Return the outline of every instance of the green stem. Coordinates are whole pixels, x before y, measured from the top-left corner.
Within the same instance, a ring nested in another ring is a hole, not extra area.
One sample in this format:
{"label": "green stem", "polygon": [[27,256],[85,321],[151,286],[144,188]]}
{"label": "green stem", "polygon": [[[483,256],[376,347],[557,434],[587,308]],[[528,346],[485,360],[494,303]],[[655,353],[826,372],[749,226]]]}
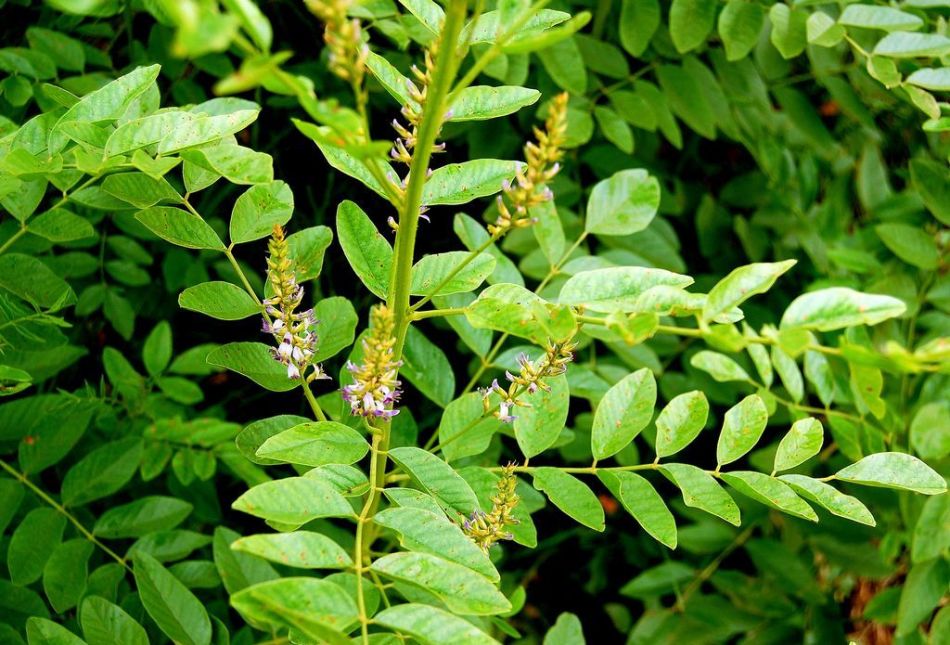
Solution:
{"label": "green stem", "polygon": [[307,378],[302,378],[302,386],[306,400],[307,400],[316,418],[320,421],[326,421],[328,420],[319,403],[314,396],[306,379]]}
{"label": "green stem", "polygon": [[701,586],[705,582],[718,570],[725,558],[742,545],[750,538],[756,525],[750,525],[736,536],[737,537],[693,579],[678,599],[675,608],[678,611],[683,611],[689,599]]}
{"label": "green stem", "polygon": [[0,255],[7,251],[14,243],[22,237],[27,234],[28,230],[25,223],[21,223],[21,228],[0,246]]}
{"label": "green stem", "polygon": [[[394,336],[393,361],[401,360],[408,328],[412,321],[410,307],[411,274],[424,185],[427,178],[432,151],[444,120],[449,90],[457,72],[456,46],[466,15],[467,0],[451,0],[447,6],[440,39],[418,133],[399,219],[395,245],[395,259],[386,303],[394,317]],[[359,517],[354,546],[354,559],[357,577],[357,596],[363,644],[369,644],[368,626],[369,622],[363,590],[364,550],[368,551],[375,537],[368,527],[380,503],[380,495],[385,483],[391,425],[388,420],[380,423],[373,437],[369,478],[371,486]]]}
{"label": "green stem", "polygon": [[63,506],[57,502],[44,491],[30,481],[25,473],[20,472],[4,461],[0,461],[0,467],[30,490],[43,501],[68,519],[86,539],[98,547],[105,553],[130,572],[132,571],[124,559],[100,541],[74,516]]}
{"label": "green stem", "polygon": [[463,315],[467,308],[447,308],[445,309],[436,309],[413,313],[410,318],[413,321],[436,317],[443,317],[457,315]]}

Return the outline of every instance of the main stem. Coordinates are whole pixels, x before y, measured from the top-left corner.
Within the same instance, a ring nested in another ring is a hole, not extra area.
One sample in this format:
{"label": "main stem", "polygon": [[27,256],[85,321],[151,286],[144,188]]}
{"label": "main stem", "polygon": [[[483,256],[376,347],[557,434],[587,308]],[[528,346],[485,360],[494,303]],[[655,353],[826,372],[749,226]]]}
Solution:
{"label": "main stem", "polygon": [[[456,47],[466,14],[466,0],[449,0],[440,37],[440,46],[436,56],[410,167],[409,178],[399,215],[398,228],[395,243],[395,258],[386,304],[393,313],[395,327],[394,362],[401,359],[408,328],[411,323],[410,300],[411,274],[424,185],[426,180],[433,147],[442,125],[447,107],[447,98],[457,70]],[[374,537],[369,524],[379,505],[381,492],[384,487],[391,425],[388,420],[379,424],[371,448],[370,480],[371,486],[358,521],[354,549],[357,579],[357,596],[363,644],[369,644],[368,623],[363,592],[364,553],[372,543]]]}

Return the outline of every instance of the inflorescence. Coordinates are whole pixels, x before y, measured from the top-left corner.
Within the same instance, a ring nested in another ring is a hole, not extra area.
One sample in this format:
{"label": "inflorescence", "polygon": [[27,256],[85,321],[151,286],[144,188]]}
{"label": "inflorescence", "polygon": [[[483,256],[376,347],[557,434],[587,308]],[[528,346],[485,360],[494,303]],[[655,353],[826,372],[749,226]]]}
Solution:
{"label": "inflorescence", "polygon": [[342,389],[343,398],[350,406],[351,414],[366,417],[394,417],[399,411],[390,407],[399,399],[401,382],[397,379],[398,370],[403,362],[393,360],[395,340],[394,335],[395,322],[392,310],[381,304],[374,307],[370,314],[370,328],[367,337],[362,341],[363,361],[360,366],[348,361],[347,366],[355,381]]}
{"label": "inflorescence", "polygon": [[[268,245],[269,255],[267,261],[268,275],[272,296],[263,301],[266,313],[263,323],[263,332],[271,334],[279,346],[272,350],[275,359],[287,367],[288,378],[295,379],[305,377],[307,382],[329,378],[323,371],[320,365],[311,363],[318,337],[309,329],[316,324],[312,308],[298,312],[305,291],[297,282],[292,260],[289,256],[289,247],[282,228],[276,225]],[[313,367],[308,375],[308,367]]]}
{"label": "inflorescence", "polygon": [[528,142],[524,148],[526,163],[517,173],[513,182],[506,181],[503,185],[503,190],[496,200],[499,215],[495,223],[488,226],[489,233],[493,235],[502,235],[513,228],[523,228],[531,225],[533,221],[529,214],[529,209],[553,198],[553,193],[546,185],[560,170],[559,162],[563,155],[562,147],[566,139],[568,93],[561,93],[552,100],[543,131],[535,126],[534,131],[538,143]]}
{"label": "inflorescence", "polygon": [[462,528],[464,533],[477,545],[487,553],[493,544],[503,539],[512,539],[512,534],[507,530],[508,526],[518,524],[518,520],[511,515],[520,500],[516,492],[517,480],[514,473],[514,464],[508,464],[502,471],[502,477],[497,483],[497,493],[492,499],[492,510],[488,513],[476,510],[463,524]]}
{"label": "inflorescence", "polygon": [[357,86],[361,84],[364,77],[369,48],[363,41],[360,20],[347,18],[347,13],[351,4],[350,0],[305,0],[307,6],[325,25],[324,40],[329,51],[329,68],[337,76]]}
{"label": "inflorescence", "polygon": [[544,380],[564,373],[573,358],[573,350],[577,345],[568,341],[557,343],[549,342],[545,355],[536,362],[532,362],[526,354],[521,353],[517,359],[521,369],[517,375],[507,371],[505,375],[510,384],[507,389],[503,388],[496,378],[489,387],[482,390],[483,400],[486,414],[491,408],[491,394],[497,394],[501,400],[493,415],[502,421],[510,424],[516,417],[512,413],[516,406],[526,407],[530,404],[519,399],[525,392],[534,393],[539,389],[550,392],[550,387]]}

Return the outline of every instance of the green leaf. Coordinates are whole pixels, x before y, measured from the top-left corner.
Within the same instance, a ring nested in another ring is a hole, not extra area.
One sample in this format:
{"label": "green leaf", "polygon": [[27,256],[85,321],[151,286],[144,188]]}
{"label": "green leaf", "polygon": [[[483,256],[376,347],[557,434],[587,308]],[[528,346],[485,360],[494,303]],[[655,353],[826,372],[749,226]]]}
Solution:
{"label": "green leaf", "polygon": [[547,495],[551,502],[566,514],[578,522],[597,531],[605,531],[605,519],[603,506],[590,488],[575,477],[557,468],[540,467],[532,470],[534,487]]}
{"label": "green leaf", "polygon": [[[314,141],[330,165],[337,170],[356,179],[364,185],[385,199],[390,199],[390,194],[386,186],[380,183],[368,169],[364,160],[357,158],[339,146],[339,137],[327,127],[322,127],[292,119],[295,126],[304,134]],[[380,166],[389,183],[398,184],[399,180],[388,163],[378,160],[376,165]]]}
{"label": "green leaf", "polygon": [[539,388],[534,393],[525,393],[519,398],[528,406],[515,408],[516,415],[512,425],[518,445],[524,455],[528,458],[538,455],[553,445],[566,425],[569,408],[569,390],[566,374],[545,379],[550,390]]}
{"label": "green leaf", "polygon": [[750,471],[735,471],[720,474],[723,480],[742,494],[768,506],[797,517],[811,521],[817,522],[818,518],[813,509],[804,501],[786,484],[780,480],[758,472]]}
{"label": "green leaf", "polygon": [[220,145],[203,147],[198,149],[182,151],[181,157],[195,165],[213,174],[227,178],[231,183],[247,185],[273,182],[273,160],[270,155],[252,150],[245,147],[223,143]]}
{"label": "green leaf", "polygon": [[914,31],[924,24],[922,19],[913,14],[901,11],[896,8],[863,4],[852,4],[845,7],[838,19],[838,23],[846,26],[881,30],[889,32],[894,31]]}
{"label": "green leaf", "polygon": [[465,314],[468,321],[476,328],[497,330],[530,340],[537,344],[544,344],[548,338],[546,331],[536,318],[534,312],[545,305],[544,300],[524,287],[513,284],[503,283],[490,286],[482,291],[474,302],[466,308]]}
{"label": "green leaf", "polygon": [[622,0],[619,22],[619,35],[622,46],[631,56],[638,58],[644,53],[660,23],[661,17],[660,3],[656,0]]}
{"label": "green leaf", "polygon": [[162,202],[182,203],[182,198],[174,188],[164,178],[156,179],[144,173],[122,173],[107,176],[103,181],[101,185],[102,190],[116,198],[140,209],[148,208]]}
{"label": "green leaf", "polygon": [[230,225],[230,236],[233,244],[240,244],[270,236],[275,226],[287,224],[293,212],[294,206],[293,192],[284,181],[274,181],[269,183],[252,186],[239,196],[232,209]]}
{"label": "green leaf", "polygon": [[18,253],[6,253],[0,257],[0,287],[33,305],[49,309],[57,309],[76,303],[76,298],[74,292],[67,282],[62,279],[41,261],[31,256]]}
{"label": "green leaf", "polygon": [[455,122],[487,120],[511,114],[526,106],[534,104],[540,98],[541,93],[534,89],[517,86],[471,86],[462,90],[452,104],[447,121]]}
{"label": "green leaf", "polygon": [[803,463],[820,452],[823,443],[824,433],[822,423],[817,419],[809,417],[796,421],[780,442],[774,458],[773,471],[780,471],[789,470]]}
{"label": "green leaf", "polygon": [[95,236],[95,230],[86,218],[81,217],[64,208],[55,208],[30,219],[27,229],[34,234],[56,243],[67,242],[89,238]]}
{"label": "green leaf", "polygon": [[211,351],[207,356],[207,362],[211,365],[232,370],[245,376],[267,390],[281,392],[292,390],[300,385],[299,379],[288,378],[287,369],[275,359],[270,347],[262,343],[250,342],[237,342],[223,345]]}
{"label": "green leaf", "polygon": [[11,582],[16,585],[23,586],[39,580],[47,562],[61,542],[65,524],[65,517],[52,508],[40,507],[30,511],[19,524],[10,539],[7,555],[7,563]]}
{"label": "green leaf", "polygon": [[719,466],[734,462],[751,450],[760,439],[768,421],[768,414],[764,401],[757,395],[753,394],[746,397],[736,405],[729,409],[725,414],[722,428],[717,447],[717,462]]}
{"label": "green leaf", "polygon": [[440,6],[431,0],[400,0],[400,4],[402,5],[428,29],[431,34],[435,35],[440,32],[444,18],[444,12]]}
{"label": "green leaf", "polygon": [[758,4],[741,0],[729,0],[719,16],[718,23],[718,31],[724,46],[727,60],[731,62],[743,59],[752,51],[758,41],[765,15],[763,8]]}
{"label": "green leaf", "polygon": [[930,271],[936,269],[940,261],[940,253],[933,235],[926,232],[919,227],[900,223],[887,223],[875,226],[875,232],[888,248],[903,261],[924,270]]}
{"label": "green leaf", "polygon": [[917,627],[931,616],[935,608],[939,606],[946,595],[948,583],[950,579],[950,568],[945,559],[939,558],[927,562],[917,563],[912,566],[905,579],[897,612],[897,637],[903,637],[917,633]]}
{"label": "green leaf", "polygon": [[925,459],[937,461],[950,454],[950,402],[944,401],[933,401],[920,407],[914,416],[910,426],[910,443],[916,453]]}
{"label": "green leaf", "polygon": [[511,604],[499,590],[486,578],[468,568],[430,554],[401,552],[387,555],[374,561],[371,565],[372,570],[385,577],[422,588],[436,596],[454,613],[464,615],[491,615],[505,612],[511,609]]}
{"label": "green leaf", "polygon": [[[154,85],[160,71],[160,64],[144,67],[140,67],[94,91],[88,93],[64,113],[54,127],[53,136],[66,122],[83,122],[94,123],[118,119],[141,96]],[[65,144],[65,140],[60,133],[59,137],[50,136],[50,153],[53,154],[60,151]]]}
{"label": "green leaf", "polygon": [[145,629],[120,607],[103,598],[95,596],[87,596],[81,605],[80,618],[84,638],[89,645],[114,645],[118,643],[130,645],[148,645],[149,641]]}
{"label": "green leaf", "polygon": [[426,181],[422,197],[424,205],[457,205],[467,203],[477,198],[492,195],[502,190],[503,183],[512,179],[515,175],[517,169],[523,165],[522,162],[493,159],[478,159],[461,163],[449,164],[436,169]]}
{"label": "green leaf", "polygon": [[771,42],[785,59],[794,58],[803,52],[807,44],[807,24],[808,12],[800,9],[793,9],[783,3],[776,3],[770,8],[769,16],[772,27],[770,37]]}
{"label": "green leaf", "polygon": [[630,127],[613,109],[602,106],[596,106],[594,109],[594,115],[599,127],[605,138],[617,147],[621,151],[627,154],[632,154],[634,149],[634,141],[633,134]]}
{"label": "green leaf", "polygon": [[942,224],[950,226],[950,171],[944,165],[925,158],[917,158],[910,161],[911,177],[913,184],[927,208]]}
{"label": "green leaf", "polygon": [[582,305],[591,311],[606,313],[619,312],[632,313],[639,312],[636,304],[637,298],[648,289],[662,285],[681,288],[688,286],[693,282],[693,278],[661,269],[629,266],[589,270],[575,274],[562,286],[558,301],[563,304]]}
{"label": "green leaf", "polygon": [[811,13],[806,22],[806,36],[808,43],[823,47],[833,47],[842,41],[846,35],[846,29],[841,25],[836,23],[834,19],[827,14],[819,10]]}
{"label": "green leaf", "polygon": [[705,426],[709,411],[709,404],[704,394],[700,391],[691,391],[677,396],[670,400],[658,416],[655,423],[657,432],[656,437],[656,453],[658,458],[669,456],[678,452],[691,443],[698,435]]}
{"label": "green leaf", "polygon": [[443,413],[438,430],[439,444],[446,459],[450,462],[462,458],[480,454],[487,449],[494,434],[503,427],[503,423],[493,416],[485,416],[482,396],[476,392],[471,392],[461,396],[448,404]]}
{"label": "green leaf", "polygon": [[146,339],[143,348],[142,358],[149,375],[155,377],[162,373],[169,364],[172,356],[172,335],[171,328],[167,321],[161,321],[155,326]]}
{"label": "green leaf", "polygon": [[369,450],[369,445],[360,433],[345,425],[331,421],[325,421],[300,424],[270,437],[259,447],[256,453],[259,457],[281,462],[313,467],[329,464],[349,464],[357,462],[365,456]]}
{"label": "green leaf", "polygon": [[669,19],[670,36],[677,51],[682,54],[698,47],[705,42],[714,25],[718,3],[714,0],[673,0],[670,6]]}
{"label": "green leaf", "polygon": [[350,504],[336,489],[321,480],[302,477],[290,477],[282,479],[265,482],[251,488],[233,502],[232,508],[271,521],[286,525],[300,526],[312,520],[327,517],[353,517],[355,514]]}
{"label": "green leaf", "polygon": [[316,333],[318,340],[316,351],[312,358],[312,362],[319,362],[331,357],[353,344],[358,318],[352,303],[344,297],[336,296],[320,300],[314,308],[314,315],[317,321],[312,330]]}
{"label": "green leaf", "polygon": [[626,376],[609,389],[597,406],[593,422],[591,437],[592,452],[595,459],[600,460],[610,457],[629,445],[638,434],[648,425],[652,418],[657,395],[656,382],[652,372],[646,367]]}
{"label": "green leaf", "polygon": [[746,382],[752,380],[747,371],[732,359],[724,354],[708,350],[701,350],[690,358],[690,365],[707,373],[719,382],[729,382],[733,381]]}
{"label": "green leaf", "polygon": [[264,560],[260,558],[233,551],[229,546],[241,536],[231,530],[220,526],[215,529],[212,546],[214,562],[225,589],[232,596],[239,591],[257,583],[278,578],[277,572]]}
{"label": "green leaf", "polygon": [[432,291],[454,272],[459,265],[468,260],[470,253],[462,251],[456,251],[423,256],[412,268],[411,295],[446,295],[473,291],[495,270],[496,260],[489,253],[481,253],[456,273],[435,292]]}
{"label": "green leaf", "polygon": [[267,625],[273,631],[289,628],[315,642],[323,642],[333,645],[348,645],[351,641],[343,633],[360,617],[356,603],[344,588],[332,582],[315,578],[289,577],[257,584],[231,595],[231,604],[240,614],[253,623]]}
{"label": "green leaf", "polygon": [[804,385],[801,372],[796,362],[778,345],[771,346],[771,361],[783,384],[795,402],[800,402],[804,396]]}
{"label": "green leaf", "polygon": [[789,474],[780,476],[781,480],[787,483],[800,495],[806,499],[820,505],[834,515],[870,526],[875,526],[876,522],[868,509],[856,498],[842,493],[830,485],[820,481],[803,475]]}
{"label": "green leaf", "polygon": [[649,482],[641,476],[633,472],[600,470],[597,475],[624,507],[652,537],[671,549],[675,549],[677,544],[677,531],[674,518],[661,497]]}
{"label": "green leaf", "polygon": [[[588,77],[581,52],[574,38],[570,37],[556,42],[537,52],[543,67],[559,88],[578,96],[584,95],[588,81]],[[588,115],[584,112],[575,112],[580,118],[589,119]],[[577,145],[577,142],[571,144],[569,139],[569,145]],[[571,118],[569,114],[569,131]]]}
{"label": "green leaf", "polygon": [[255,3],[251,0],[222,0],[222,3],[227,10],[229,14],[236,16],[239,20],[242,27],[261,50],[266,52],[270,50],[272,39],[272,29],[270,23]]}
{"label": "green leaf", "polygon": [[888,319],[900,316],[905,312],[906,306],[900,299],[889,296],[863,293],[844,287],[832,287],[804,294],[793,300],[782,316],[781,327],[790,328],[814,329],[820,331],[830,331],[860,325],[874,325]]}
{"label": "green leaf", "polygon": [[916,70],[907,77],[906,82],[915,86],[934,91],[950,91],[950,67],[943,67],[941,68],[925,68]]}
{"label": "green leaf", "polygon": [[441,609],[427,605],[410,603],[392,606],[380,612],[373,617],[373,622],[398,632],[409,635],[423,645],[442,645],[446,643],[464,643],[468,645],[497,645],[498,641],[485,634],[469,622]]}
{"label": "green leaf", "polygon": [[136,213],[135,218],[151,231],[163,239],[176,245],[194,249],[209,249],[223,251],[225,246],[214,230],[200,217],[187,211],[173,207],[161,206],[154,206]]}
{"label": "green leaf", "polygon": [[428,452],[417,447],[400,447],[389,450],[389,455],[398,466],[409,475],[413,482],[431,494],[447,508],[453,509],[466,517],[479,508],[477,498],[469,485],[445,462]]}
{"label": "green leaf", "polygon": [[674,463],[660,465],[660,471],[670,479],[681,491],[684,503],[690,507],[699,509],[716,516],[733,525],[739,526],[741,522],[739,509],[732,497],[716,482],[714,477],[702,469],[691,465]]}
{"label": "green leaf", "polygon": [[160,496],[146,496],[129,503],[107,510],[96,522],[93,529],[94,535],[107,538],[125,538],[140,537],[155,531],[171,529],[181,523],[193,510],[192,504],[174,497]]}
{"label": "green leaf", "polygon": [[716,137],[716,117],[710,104],[707,79],[702,71],[696,73],[702,66],[697,64],[696,59],[686,59],[689,66],[663,65],[657,69],[657,77],[671,109],[681,119],[692,129],[708,140]]}
{"label": "green leaf", "polygon": [[353,565],[352,560],[344,549],[327,536],[309,531],[295,531],[286,533],[252,535],[237,540],[231,544],[231,548],[236,551],[248,553],[276,563],[292,567],[310,569],[344,569]]}
{"label": "green leaf", "polygon": [[915,563],[922,562],[939,557],[950,545],[950,531],[945,530],[950,520],[950,496],[944,495],[937,495],[926,500],[914,527],[911,554],[911,561]]}
{"label": "green leaf", "polygon": [[243,130],[256,120],[261,107],[250,101],[229,97],[211,99],[190,109],[190,113],[195,116],[186,127],[177,127],[167,134],[158,144],[157,152],[162,155],[214,142]]}
{"label": "green leaf", "polygon": [[374,294],[381,298],[385,298],[388,291],[393,252],[390,244],[376,228],[364,211],[353,202],[347,200],[340,203],[337,212],[337,233],[340,244],[351,266],[364,285]]}
{"label": "green leaf", "polygon": [[108,443],[92,451],[68,471],[63,479],[61,495],[63,505],[68,507],[81,505],[112,494],[121,488],[131,480],[139,466],[143,449],[142,438],[130,437]]}
{"label": "green leaf", "polygon": [[644,169],[630,169],[617,172],[608,179],[600,181],[594,186],[587,204],[585,230],[589,233],[614,236],[627,235],[641,231],[648,226],[656,214],[660,201],[660,183]]}
{"label": "green leaf", "polygon": [[219,281],[212,281],[203,283],[187,288],[179,295],[178,302],[180,307],[201,313],[220,320],[238,320],[261,314],[261,308],[248,294],[245,290],[229,282]]}
{"label": "green leaf", "polygon": [[[626,596],[645,600],[663,594],[670,593],[683,588],[696,576],[696,571],[691,567],[675,560],[669,560],[663,563],[645,570],[621,587],[620,594]],[[708,523],[707,527],[716,527],[716,530],[723,530],[727,536],[731,533],[728,528],[722,529],[721,525]]]}
{"label": "green leaf", "polygon": [[585,645],[586,642],[584,637],[581,623],[578,617],[572,613],[565,612],[560,614],[554,624],[546,633],[543,641],[543,645]]}
{"label": "green leaf", "polygon": [[797,260],[787,260],[782,262],[772,263],[759,263],[743,266],[735,269],[713,287],[708,294],[703,309],[702,320],[708,323],[720,315],[728,312],[752,296],[766,292],[772,287],[776,279],[796,264]]}
{"label": "green leaf", "polygon": [[941,57],[950,54],[950,38],[936,33],[915,33],[899,31],[888,34],[877,43],[873,51],[874,54],[896,58],[933,57]]}
{"label": "green leaf", "polygon": [[83,640],[64,627],[45,618],[33,616],[28,619],[26,623],[26,630],[28,642],[32,645],[85,645]]}
{"label": "green leaf", "polygon": [[55,612],[61,614],[75,607],[85,592],[88,572],[88,561],[92,554],[94,545],[83,536],[64,542],[57,547],[45,565],[42,578],[43,588]]}
{"label": "green leaf", "polygon": [[145,609],[162,631],[172,640],[187,645],[208,645],[211,640],[211,624],[203,604],[173,575],[151,556],[143,552],[137,552],[133,558],[134,565],[133,572],[141,601]]}
{"label": "green leaf", "polygon": [[287,239],[291,257],[294,262],[294,269],[298,281],[303,282],[314,279],[319,276],[322,268],[325,253],[333,239],[333,234],[330,228],[326,226],[320,225],[319,226],[309,227],[290,235]]}
{"label": "green leaf", "polygon": [[52,59],[58,68],[71,71],[81,72],[85,64],[85,53],[81,42],[59,32],[39,27],[33,26],[26,30],[26,36],[32,49],[47,55]]}
{"label": "green leaf", "polygon": [[454,372],[448,359],[442,349],[431,341],[416,327],[410,327],[406,337],[401,374],[429,399],[443,407],[455,397],[455,381]]}
{"label": "green leaf", "polygon": [[499,582],[500,576],[486,554],[467,537],[457,525],[449,521],[441,511],[436,514],[426,509],[400,506],[386,509],[374,515],[374,522],[398,533],[400,543],[405,549],[438,556],[477,572],[493,582]]}
{"label": "green leaf", "polygon": [[911,455],[894,452],[884,452],[870,455],[839,471],[834,475],[836,479],[869,486],[908,490],[927,495],[936,495],[946,492],[947,486],[944,478],[923,462]]}

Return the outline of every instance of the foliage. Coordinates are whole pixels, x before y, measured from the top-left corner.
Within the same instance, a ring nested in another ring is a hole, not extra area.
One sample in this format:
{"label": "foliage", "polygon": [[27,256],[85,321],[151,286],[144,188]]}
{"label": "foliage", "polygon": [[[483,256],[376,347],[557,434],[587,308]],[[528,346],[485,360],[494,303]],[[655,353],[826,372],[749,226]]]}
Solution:
{"label": "foliage", "polygon": [[947,132],[950,46],[943,3],[863,4],[625,0],[598,4],[512,0],[488,3],[202,0],[0,2],[6,47],[0,50],[0,391],[0,543],[7,575],[0,577],[0,636],[13,643],[333,643],[652,642],[945,642],[950,636],[946,474],[950,449]]}

